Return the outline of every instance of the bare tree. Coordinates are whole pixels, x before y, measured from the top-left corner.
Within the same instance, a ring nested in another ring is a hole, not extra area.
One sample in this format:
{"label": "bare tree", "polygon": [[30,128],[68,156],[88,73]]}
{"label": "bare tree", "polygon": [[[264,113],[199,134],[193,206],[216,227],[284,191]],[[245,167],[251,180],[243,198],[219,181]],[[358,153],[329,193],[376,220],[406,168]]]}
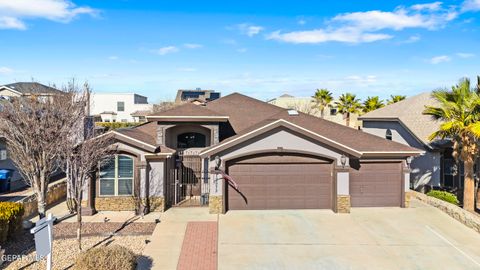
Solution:
{"label": "bare tree", "polygon": [[163,101],[153,105],[152,113],[155,113],[162,112],[173,108],[178,105],[173,102],[167,101]]}
{"label": "bare tree", "polygon": [[75,119],[76,126],[70,134],[64,144],[62,144],[63,150],[63,157],[66,163],[65,168],[67,183],[67,200],[70,210],[76,213],[77,219],[77,234],[78,248],[82,250],[81,239],[82,217],[81,213],[83,197],[89,184],[95,177],[95,173],[99,167],[110,158],[115,151],[111,146],[112,138],[107,134],[101,136],[95,137],[93,126],[89,121],[88,115],[87,100],[90,93],[90,87],[86,82],[81,90],[75,84],[70,87],[76,94],[75,103],[77,107],[77,113],[71,116]]}
{"label": "bare tree", "polygon": [[311,115],[316,115],[317,111],[315,104],[308,102],[304,102],[299,101],[289,104],[288,107],[290,108],[303,113]]}
{"label": "bare tree", "polygon": [[45,217],[46,209],[46,200],[50,176],[61,169],[64,164],[61,159],[63,148],[68,136],[72,133],[72,129],[77,125],[77,119],[73,115],[78,112],[78,104],[74,102],[75,94],[68,84],[61,92],[42,97],[34,95],[14,98],[7,102],[3,102],[0,111],[0,132],[5,138],[12,160],[28,185],[30,185],[37,198],[39,218]]}

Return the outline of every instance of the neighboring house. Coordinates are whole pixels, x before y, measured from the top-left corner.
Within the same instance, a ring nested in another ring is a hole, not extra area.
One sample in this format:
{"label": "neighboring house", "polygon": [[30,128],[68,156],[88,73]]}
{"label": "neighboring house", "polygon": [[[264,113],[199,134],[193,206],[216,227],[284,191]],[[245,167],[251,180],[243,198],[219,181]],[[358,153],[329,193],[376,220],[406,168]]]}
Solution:
{"label": "neighboring house", "polygon": [[[269,99],[268,103],[284,108],[290,109],[294,109],[319,117],[321,116],[321,112],[315,106],[314,99],[310,97],[295,97],[291,95],[285,94],[281,96],[270,100]],[[334,122],[339,124],[346,125],[346,120],[343,114],[338,112],[336,105],[335,106],[335,100],[330,103],[330,106],[326,107],[324,111],[324,119]],[[357,120],[358,116],[357,114],[352,114],[350,117],[350,124],[352,128],[358,128],[359,124]]]}
{"label": "neighboring house", "polygon": [[143,122],[145,115],[139,115],[139,112],[146,111],[151,112],[153,105],[148,103],[147,97],[133,93],[92,93],[90,97],[90,114],[95,117],[97,121],[106,122]]}
{"label": "neighboring house", "polygon": [[[47,98],[53,94],[63,93],[61,91],[52,87],[48,86],[35,82],[18,82],[0,86],[0,99],[7,100],[18,97],[23,97],[35,95],[39,98]],[[13,174],[11,180],[11,184],[10,189],[13,190],[18,189],[25,186],[25,184],[22,180],[22,177],[15,166],[13,162],[9,157],[8,149],[4,138],[0,135],[0,169],[6,169],[13,170]]]}
{"label": "neighboring house", "polygon": [[431,93],[423,93],[384,107],[368,113],[360,117],[362,124],[362,130],[368,133],[413,147],[423,149],[425,153],[414,158],[411,162],[411,187],[414,189],[424,191],[431,187],[442,187],[450,189],[462,189],[463,185],[463,167],[456,163],[452,155],[451,142],[435,140],[431,142],[427,139],[432,133],[439,129],[440,122],[433,119],[429,116],[422,113],[427,105],[432,106],[438,105],[436,101],[431,97]]}
{"label": "neighboring house", "polygon": [[378,206],[393,206],[402,207],[409,203],[406,194],[409,189],[409,171],[406,161],[408,157],[419,155],[421,150],[292,110],[284,109],[240,94],[234,93],[200,106],[188,103],[146,117],[148,122],[132,128],[120,129],[106,133],[115,136],[113,144],[117,150],[116,156],[100,168],[88,190],[83,213],[90,214],[98,210],[163,210],[173,206],[208,205],[211,213],[224,213],[229,210],[258,209],[330,209],[336,212],[349,212],[351,207]]}
{"label": "neighboring house", "polygon": [[13,97],[27,96],[36,95],[38,98],[51,96],[53,94],[60,93],[61,91],[52,87],[44,85],[39,83],[33,82],[18,82],[16,83],[8,84],[4,85],[0,85],[0,99],[9,99]]}
{"label": "neighboring house", "polygon": [[181,89],[177,91],[177,95],[175,99],[175,104],[180,104],[186,102],[190,102],[198,104],[200,104],[215,100],[221,97],[221,95],[219,92],[215,92],[215,90],[202,90],[198,88],[194,90],[189,90]]}

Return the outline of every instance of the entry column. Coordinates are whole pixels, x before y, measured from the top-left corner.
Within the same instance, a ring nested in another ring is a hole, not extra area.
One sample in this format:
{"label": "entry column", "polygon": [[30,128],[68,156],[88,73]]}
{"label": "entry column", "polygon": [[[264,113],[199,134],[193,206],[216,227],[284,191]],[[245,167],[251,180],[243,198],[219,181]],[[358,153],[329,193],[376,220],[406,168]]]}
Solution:
{"label": "entry column", "polygon": [[336,179],[336,204],[335,213],[350,213],[351,201],[350,203],[349,180],[349,169],[348,165],[343,167],[336,167],[334,172]]}

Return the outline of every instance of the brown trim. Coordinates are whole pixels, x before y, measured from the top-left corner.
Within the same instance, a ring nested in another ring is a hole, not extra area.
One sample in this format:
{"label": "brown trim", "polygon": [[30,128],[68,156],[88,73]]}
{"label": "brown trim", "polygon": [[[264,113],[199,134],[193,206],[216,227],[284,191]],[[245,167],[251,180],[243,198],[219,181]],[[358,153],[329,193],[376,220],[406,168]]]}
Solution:
{"label": "brown trim", "polygon": [[274,149],[265,149],[247,152],[232,156],[222,160],[222,163],[226,165],[227,162],[232,162],[237,159],[247,158],[253,156],[257,155],[278,154],[290,155],[288,154],[306,155],[311,156],[330,161],[333,163],[331,164],[337,164],[337,159],[333,157],[321,154],[316,152],[311,152],[302,150],[288,149],[280,148],[276,148]]}
{"label": "brown trim", "polygon": [[284,127],[293,131],[301,134],[333,148],[349,154],[355,157],[361,157],[362,153],[356,150],[350,148],[327,138],[316,133],[312,131],[308,132],[307,129],[302,128],[282,119],[281,119],[249,132],[238,137],[211,147],[201,152],[200,155],[202,157],[210,156],[230,148],[240,143],[245,141],[256,137],[269,131],[279,127]]}
{"label": "brown trim", "polygon": [[123,142],[134,146],[143,150],[145,150],[151,152],[155,152],[158,148],[158,147],[151,145],[147,143],[142,142],[136,139],[132,138],[128,136],[114,131],[113,133],[112,131],[113,137],[113,138],[121,142]]}
{"label": "brown trim", "polygon": [[228,122],[228,117],[200,117],[194,118],[184,117],[186,118],[175,116],[167,116],[163,117],[153,116],[146,116],[147,120],[150,121],[171,122]]}

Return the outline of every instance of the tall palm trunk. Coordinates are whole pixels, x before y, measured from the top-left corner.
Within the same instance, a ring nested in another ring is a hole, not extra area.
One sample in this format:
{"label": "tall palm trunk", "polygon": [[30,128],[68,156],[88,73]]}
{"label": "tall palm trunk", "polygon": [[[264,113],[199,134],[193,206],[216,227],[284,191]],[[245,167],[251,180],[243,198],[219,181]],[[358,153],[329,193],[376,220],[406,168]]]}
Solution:
{"label": "tall palm trunk", "polygon": [[324,114],[325,108],[321,108],[321,118],[323,119],[324,118]]}
{"label": "tall palm trunk", "polygon": [[473,174],[474,176],[474,169],[473,171],[474,164],[473,159],[470,157],[464,161],[465,176],[464,183],[464,190],[463,207],[465,210],[473,212],[475,209],[475,184]]}
{"label": "tall palm trunk", "polygon": [[349,127],[350,125],[350,113],[347,113],[346,116],[346,126]]}

